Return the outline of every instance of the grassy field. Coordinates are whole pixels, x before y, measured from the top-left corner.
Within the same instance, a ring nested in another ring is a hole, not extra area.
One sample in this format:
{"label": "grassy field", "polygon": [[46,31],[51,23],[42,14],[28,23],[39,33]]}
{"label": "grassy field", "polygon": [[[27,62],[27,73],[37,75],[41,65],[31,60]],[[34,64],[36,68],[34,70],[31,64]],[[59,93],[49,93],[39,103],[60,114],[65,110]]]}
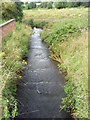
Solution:
{"label": "grassy field", "polygon": [[17,87],[16,86],[17,79],[21,79],[22,75],[21,77],[22,67],[26,65],[28,63],[25,60],[25,59],[27,56],[28,45],[29,41],[30,35],[32,32],[31,28],[30,27],[23,24],[17,23],[16,26],[16,30],[11,33],[11,34],[6,37],[2,39],[2,52],[0,53],[0,57],[2,57],[2,72],[1,70],[2,74],[2,104],[3,118],[13,118],[18,114],[17,111],[17,102],[15,98],[16,92]]}
{"label": "grassy field", "polygon": [[[31,25],[32,27],[32,24],[34,24],[33,26],[39,27],[41,28],[48,27],[50,30],[50,26],[51,28],[53,24],[57,22],[60,22],[69,18],[70,19],[74,18],[73,19],[80,17],[79,18],[81,17],[82,19],[86,17],[88,20],[88,9],[86,8],[80,7],[82,8],[73,8],[57,9],[41,9],[25,10],[23,11],[24,15],[23,22],[27,24],[27,25]],[[33,23],[32,22],[33,20]]]}
{"label": "grassy field", "polygon": [[60,9],[52,9],[46,10],[48,9],[43,9],[29,10],[24,10],[24,19],[26,20],[30,19],[34,19],[36,21],[45,21],[53,23],[51,22],[57,22],[67,18],[75,18],[79,16],[84,16],[82,17],[87,16],[88,18],[88,9],[86,8],[81,8],[83,7],[79,8],[72,8],[68,9],[70,8],[62,9],[58,10]]}
{"label": "grassy field", "polygon": [[67,111],[72,111],[74,117],[77,118],[87,118],[88,116],[88,54],[87,56],[88,48],[88,29],[87,31],[88,23],[88,9],[86,8],[65,8],[67,9],[63,9],[57,10],[58,9],[48,10],[44,10],[40,9],[36,10],[25,10],[24,13],[24,21],[29,21],[32,19],[36,22],[47,22],[49,23],[44,25],[46,26],[43,26],[43,31],[41,35],[42,39],[50,46],[51,55],[50,57],[57,61],[58,61],[58,66],[60,70],[61,71],[62,71],[65,76],[66,80],[66,83],[64,89],[66,93],[66,98],[63,98],[62,100],[63,106],[59,106],[63,109],[63,108],[69,110]]}

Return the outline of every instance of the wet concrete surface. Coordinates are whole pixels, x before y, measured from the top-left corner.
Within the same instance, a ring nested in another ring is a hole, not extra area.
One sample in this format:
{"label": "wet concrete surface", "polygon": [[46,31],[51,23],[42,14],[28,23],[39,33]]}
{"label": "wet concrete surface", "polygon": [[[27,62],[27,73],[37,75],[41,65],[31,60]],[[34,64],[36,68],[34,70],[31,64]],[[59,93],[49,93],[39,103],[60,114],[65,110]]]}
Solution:
{"label": "wet concrete surface", "polygon": [[63,118],[72,119],[70,115],[70,114],[63,110],[60,110],[61,100],[64,96],[65,98],[64,88],[63,88],[65,81],[61,74],[60,73],[55,62],[49,58],[49,52],[48,48],[42,41],[40,37],[40,35],[41,29],[34,28],[34,33],[31,38],[30,42],[30,46],[28,57],[28,64],[26,70],[24,71],[22,79],[18,81],[17,90],[17,96],[16,96],[18,103],[18,117],[16,118]]}

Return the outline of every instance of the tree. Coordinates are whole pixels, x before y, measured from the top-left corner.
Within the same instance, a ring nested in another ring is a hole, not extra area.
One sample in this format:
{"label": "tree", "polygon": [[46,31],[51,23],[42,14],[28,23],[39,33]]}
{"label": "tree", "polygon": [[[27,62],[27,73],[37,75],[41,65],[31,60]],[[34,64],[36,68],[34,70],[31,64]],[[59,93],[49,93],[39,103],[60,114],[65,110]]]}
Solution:
{"label": "tree", "polygon": [[36,3],[34,2],[32,2],[28,4],[28,9],[31,9],[36,8]]}
{"label": "tree", "polygon": [[18,21],[21,22],[22,20],[23,15],[22,8],[23,3],[21,2],[14,2],[11,0],[10,2],[6,2],[2,3],[2,19],[7,20],[15,18],[17,22]]}
{"label": "tree", "polygon": [[49,2],[47,5],[48,10],[49,9],[52,9],[52,2]]}
{"label": "tree", "polygon": [[23,15],[22,6],[22,2],[15,2],[16,8],[16,21],[22,22]]}

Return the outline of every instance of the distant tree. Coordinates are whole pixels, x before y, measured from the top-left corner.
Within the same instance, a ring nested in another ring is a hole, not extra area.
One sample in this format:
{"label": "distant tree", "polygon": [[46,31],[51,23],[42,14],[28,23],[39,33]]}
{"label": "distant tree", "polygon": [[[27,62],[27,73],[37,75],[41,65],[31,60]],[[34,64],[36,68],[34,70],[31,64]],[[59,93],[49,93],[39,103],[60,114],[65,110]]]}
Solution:
{"label": "distant tree", "polygon": [[32,2],[28,4],[28,9],[31,9],[36,8],[36,3],[34,2]]}
{"label": "distant tree", "polygon": [[41,4],[41,8],[47,8],[47,2],[42,2]]}
{"label": "distant tree", "polygon": [[20,2],[15,2],[16,8],[17,9],[16,12],[16,21],[22,22],[23,15],[22,4],[24,3]]}
{"label": "distant tree", "polygon": [[52,2],[49,2],[47,5],[48,10],[49,9],[52,9]]}
{"label": "distant tree", "polygon": [[90,7],[90,1],[88,2],[81,2],[81,6],[88,7]]}
{"label": "distant tree", "polygon": [[65,8],[67,5],[67,3],[65,2],[57,2],[56,1],[55,6],[57,9]]}
{"label": "distant tree", "polygon": [[82,5],[82,2],[56,2],[55,5],[56,8],[59,9],[69,7],[78,7]]}
{"label": "distant tree", "polygon": [[72,2],[72,7],[76,7],[83,6],[83,2]]}
{"label": "distant tree", "polygon": [[78,2],[72,2],[72,7],[78,7]]}

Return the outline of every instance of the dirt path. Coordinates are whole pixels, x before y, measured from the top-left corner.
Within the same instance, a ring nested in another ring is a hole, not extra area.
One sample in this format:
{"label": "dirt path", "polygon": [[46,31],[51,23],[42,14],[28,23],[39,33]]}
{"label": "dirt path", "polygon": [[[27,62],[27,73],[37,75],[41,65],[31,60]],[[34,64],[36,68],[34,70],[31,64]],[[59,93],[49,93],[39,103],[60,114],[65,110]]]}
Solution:
{"label": "dirt path", "polygon": [[70,115],[64,111],[65,110],[60,111],[61,98],[65,96],[65,94],[63,88],[64,82],[64,78],[60,74],[58,69],[54,61],[52,61],[49,57],[49,52],[47,46],[43,44],[40,37],[40,33],[41,31],[42,30],[34,28],[34,33],[31,38],[30,49],[30,51],[28,57],[28,63],[27,68],[24,74],[22,79],[18,82],[17,96],[18,104],[18,113],[19,111],[18,119],[19,117],[22,118],[69,118],[70,120]]}

